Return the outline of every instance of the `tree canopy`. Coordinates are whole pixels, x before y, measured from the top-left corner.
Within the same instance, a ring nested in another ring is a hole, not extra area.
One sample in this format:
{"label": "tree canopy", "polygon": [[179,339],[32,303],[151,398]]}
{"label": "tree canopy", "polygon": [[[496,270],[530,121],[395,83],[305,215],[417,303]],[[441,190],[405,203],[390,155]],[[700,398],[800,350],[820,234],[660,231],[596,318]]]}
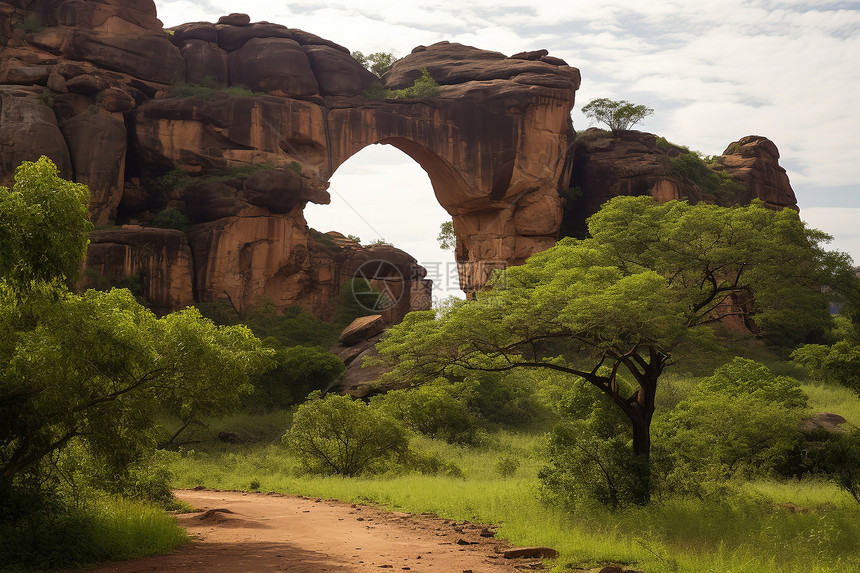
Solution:
{"label": "tree canopy", "polygon": [[78,267],[89,242],[87,234],[92,228],[87,211],[89,192],[85,185],[63,180],[59,175],[56,165],[44,155],[37,162],[24,162],[15,171],[13,188],[0,187],[0,278],[7,287],[19,293],[28,290],[36,283],[64,282],[75,278]]}
{"label": "tree canopy", "polygon": [[524,265],[509,268],[496,275],[490,290],[478,293],[475,301],[458,304],[439,316],[431,311],[409,314],[401,325],[391,328],[378,346],[383,361],[394,368],[389,376],[421,381],[471,370],[549,369],[581,378],[598,388],[624,413],[633,428],[633,452],[647,457],[650,447],[650,428],[658,379],[680,345],[713,337],[713,329],[703,327],[731,315],[749,322],[753,317],[765,332],[789,322],[814,328],[830,320],[820,285],[829,284],[835,270],[848,264],[847,256],[826,251],[820,246],[829,236],[806,227],[793,210],[774,211],[757,202],[745,207],[728,208],[674,201],[659,206],[651,197],[616,197],[588,221],[590,239],[564,239],[552,248],[532,256]]}
{"label": "tree canopy", "polygon": [[61,179],[52,163],[44,158],[18,167],[14,190],[0,189],[0,243],[0,375],[0,498],[26,483],[49,488],[57,473],[58,461],[70,448],[108,468],[113,476],[120,476],[154,448],[155,413],[163,409],[175,409],[185,421],[204,414],[218,415],[237,405],[240,394],[250,391],[249,375],[270,368],[270,352],[243,326],[218,327],[191,308],[159,318],[143,306],[125,288],[72,294],[64,283],[74,275],[88,243],[87,188]]}
{"label": "tree canopy", "polygon": [[627,130],[647,117],[653,114],[654,110],[646,106],[634,104],[625,100],[611,100],[607,98],[599,98],[591,101],[582,108],[582,112],[588,117],[605,124],[609,127],[613,134],[617,134],[621,131]]}

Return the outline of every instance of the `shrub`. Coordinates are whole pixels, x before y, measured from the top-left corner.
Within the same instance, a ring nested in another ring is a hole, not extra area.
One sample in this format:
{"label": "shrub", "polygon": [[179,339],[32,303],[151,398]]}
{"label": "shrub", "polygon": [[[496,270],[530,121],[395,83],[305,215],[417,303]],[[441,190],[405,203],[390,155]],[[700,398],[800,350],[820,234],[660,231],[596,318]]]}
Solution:
{"label": "shrub", "polygon": [[294,416],[292,425],[284,437],[285,442],[308,472],[322,474],[335,474],[350,477],[365,472],[377,472],[383,470],[386,462],[404,456],[408,447],[408,440],[405,428],[395,420],[362,402],[349,397],[330,394],[322,398],[318,392],[311,395],[310,400],[299,407]]}
{"label": "shrub", "polygon": [[564,412],[569,419],[556,426],[550,434],[549,449],[549,463],[539,472],[544,500],[572,509],[596,503],[608,506],[614,509],[630,505],[647,503],[652,485],[646,458],[634,455],[629,443],[629,432],[625,418],[604,395],[580,379],[570,387],[563,398],[559,411]]}
{"label": "shrub", "polygon": [[702,192],[711,196],[722,204],[731,204],[736,202],[738,195],[747,189],[743,184],[737,181],[725,171],[712,169],[694,152],[688,151],[669,160],[670,170],[676,176],[697,185]]}
{"label": "shrub", "polygon": [[500,457],[496,464],[496,473],[503,478],[513,476],[519,468],[520,464],[519,458],[509,454]]}
{"label": "shrub", "polygon": [[420,76],[414,82],[412,86],[406,88],[391,90],[385,89],[380,82],[374,82],[369,89],[363,92],[364,97],[371,100],[382,99],[411,99],[437,97],[440,92],[440,86],[430,75],[426,68],[422,68]]}
{"label": "shrub", "polygon": [[[302,401],[314,390],[325,390],[344,372],[345,367],[343,362],[325,349],[318,347],[293,346],[280,349],[276,354],[277,368],[255,380],[255,391],[245,400],[246,404],[255,403],[268,409],[286,408]],[[266,339],[265,344],[271,339]]]}
{"label": "shrub", "polygon": [[854,427],[849,432],[832,435],[826,444],[822,454],[821,466],[828,478],[851,495],[860,504],[860,429]]}
{"label": "shrub", "polygon": [[666,461],[659,468],[665,477],[663,483],[673,492],[701,496],[707,485],[738,478],[766,477],[776,473],[787,464],[799,447],[802,439],[799,428],[807,400],[797,381],[789,377],[773,375],[765,366],[744,358],[735,358],[732,362],[717,369],[712,376],[704,380],[688,399],[683,401],[667,416],[658,420],[655,429],[655,442],[659,442]]}
{"label": "shrub", "polygon": [[410,429],[428,436],[442,439],[450,443],[473,443],[476,438],[477,427],[475,416],[468,405],[475,392],[465,384],[452,384],[442,380],[417,387],[392,391],[373,400],[374,405],[394,418],[402,421]]}
{"label": "shrub", "polygon": [[170,207],[159,212],[154,218],[152,222],[153,226],[162,228],[173,229],[184,231],[188,227],[189,221],[187,217],[176,208]]}

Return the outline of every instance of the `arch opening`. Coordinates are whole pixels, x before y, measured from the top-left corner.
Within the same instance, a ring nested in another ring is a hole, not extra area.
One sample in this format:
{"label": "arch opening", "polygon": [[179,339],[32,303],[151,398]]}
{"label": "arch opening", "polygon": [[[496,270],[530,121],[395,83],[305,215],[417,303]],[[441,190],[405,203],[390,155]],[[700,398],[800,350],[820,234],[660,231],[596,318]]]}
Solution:
{"label": "arch opening", "polygon": [[[431,155],[416,144],[400,138],[391,138],[374,145],[368,145],[340,164],[329,179],[330,205],[307,204],[304,215],[309,227],[323,233],[335,231],[344,235],[358,237],[363,245],[382,241],[408,253],[428,272],[426,278],[433,281],[433,298],[439,300],[453,295],[462,298],[454,253],[439,248],[437,240],[441,224],[451,218],[439,199],[438,192],[440,178],[457,176],[445,173],[444,165],[433,166]],[[428,163],[434,172],[435,186],[427,169]],[[443,163],[437,157],[435,163]]]}

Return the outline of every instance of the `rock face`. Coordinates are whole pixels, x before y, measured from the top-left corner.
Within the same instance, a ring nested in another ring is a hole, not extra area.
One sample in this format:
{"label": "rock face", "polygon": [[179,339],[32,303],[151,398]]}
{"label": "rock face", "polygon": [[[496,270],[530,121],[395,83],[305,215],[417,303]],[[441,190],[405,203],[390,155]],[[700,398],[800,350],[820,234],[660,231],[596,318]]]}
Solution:
{"label": "rock face", "polygon": [[673,165],[679,156],[690,152],[686,149],[659,139],[653,134],[627,130],[615,138],[608,132],[594,128],[578,133],[570,187],[578,189],[574,197],[570,197],[566,208],[563,233],[580,236],[584,231],[585,218],[598,211],[603,203],[615,196],[630,195],[650,195],[661,202],[677,199],[687,199],[694,202],[703,201],[726,205],[746,204],[757,197],[773,208],[797,208],[797,201],[784,169],[778,165],[779,154],[775,145],[764,137],[748,136],[729,145],[722,155],[709,162],[708,167],[711,171],[727,173],[734,181],[734,186],[724,194],[715,194],[685,175]]}
{"label": "rock face", "polygon": [[[91,186],[90,214],[97,226],[113,228],[95,233],[87,262],[87,284],[136,280],[157,309],[225,298],[242,312],[266,296],[279,306],[298,304],[324,318],[333,316],[333,303],[348,280],[360,276],[388,301],[379,311],[390,324],[411,309],[430,307],[429,282],[412,257],[386,245],[365,249],[338,235],[321,235],[308,229],[302,213],[307,202],[328,203],[327,182],[338,167],[366,146],[378,143],[396,146],[428,172],[438,201],[453,217],[461,287],[468,293],[483,286],[494,269],[521,262],[556,242],[563,217],[562,191],[574,184],[584,189],[583,202],[568,219],[583,218],[614,193],[650,193],[662,199],[684,196],[706,199],[693,187],[668,175],[651,136],[631,132],[617,141],[588,145],[576,141],[570,118],[580,71],[541,50],[511,56],[447,42],[417,47],[380,79],[352,59],[347,48],[304,31],[231,14],[214,23],[192,22],[165,32],[151,0],[0,0],[0,184],[10,184],[16,164],[47,154],[66,175]],[[746,138],[726,153],[725,169],[745,184],[751,196],[762,196],[773,205],[791,205],[792,197],[774,146],[762,138]],[[415,99],[369,99],[362,94],[378,80],[388,89],[409,88],[425,68],[441,87],[438,96]],[[188,220],[182,231],[152,229],[173,208]]]}

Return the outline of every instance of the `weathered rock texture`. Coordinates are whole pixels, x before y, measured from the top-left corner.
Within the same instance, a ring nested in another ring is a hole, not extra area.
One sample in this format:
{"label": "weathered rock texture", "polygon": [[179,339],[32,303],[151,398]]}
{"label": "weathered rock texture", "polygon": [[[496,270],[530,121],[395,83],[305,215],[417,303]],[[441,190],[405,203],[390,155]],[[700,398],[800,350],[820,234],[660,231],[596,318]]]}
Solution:
{"label": "weathered rock texture", "polygon": [[577,191],[569,199],[565,211],[564,234],[581,235],[584,231],[585,218],[598,211],[601,205],[615,196],[632,195],[650,195],[661,202],[677,199],[687,199],[694,202],[705,201],[726,205],[746,204],[757,197],[773,208],[797,208],[797,202],[785,171],[778,163],[779,153],[775,145],[768,139],[758,136],[748,136],[729,145],[723,154],[708,163],[711,170],[729,173],[737,185],[729,194],[715,195],[703,190],[696,182],[680,174],[673,168],[672,161],[689,150],[661,140],[653,134],[636,131],[624,131],[617,137],[598,129],[590,129],[579,133],[576,143],[573,175],[569,185]]}
{"label": "weathered rock texture", "polygon": [[[367,279],[394,303],[383,312],[389,322],[408,310],[429,306],[429,284],[411,256],[390,247],[363,248],[341,237],[313,234],[301,214],[307,202],[328,203],[327,182],[340,165],[366,146],[382,142],[399,148],[426,169],[440,203],[453,217],[461,285],[467,293],[483,286],[494,268],[519,263],[557,240],[563,216],[562,191],[574,184],[586,191],[578,218],[594,212],[604,199],[620,193],[650,193],[662,199],[686,196],[701,200],[695,189],[662,173],[652,136],[627,134],[619,140],[589,147],[576,143],[570,119],[580,72],[542,50],[512,56],[447,42],[416,48],[380,79],[387,89],[408,88],[425,68],[440,85],[440,94],[431,98],[370,100],[361,95],[379,79],[356,62],[346,48],[309,33],[231,13],[215,23],[193,22],[164,32],[151,0],[0,0],[0,183],[8,184],[17,163],[48,154],[66,175],[91,186],[90,216],[99,227],[115,227],[95,234],[88,258],[88,284],[133,278],[159,310],[228,297],[241,312],[267,296],[279,306],[298,304],[325,319],[342,285],[367,262],[382,258],[388,264]],[[770,141],[746,138],[726,155],[725,168],[746,184],[750,196],[761,196],[774,205],[791,205],[793,197]],[[167,207],[178,210],[189,220],[182,232],[147,229]]]}

